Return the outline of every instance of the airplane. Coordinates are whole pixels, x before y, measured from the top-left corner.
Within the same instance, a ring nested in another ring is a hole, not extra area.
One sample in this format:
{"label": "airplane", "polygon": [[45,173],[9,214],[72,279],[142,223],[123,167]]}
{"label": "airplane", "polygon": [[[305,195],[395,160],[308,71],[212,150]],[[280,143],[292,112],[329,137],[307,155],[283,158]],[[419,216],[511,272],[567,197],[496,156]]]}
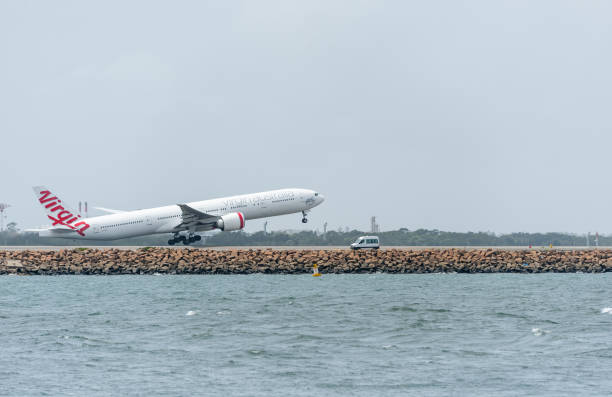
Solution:
{"label": "airplane", "polygon": [[50,227],[27,230],[38,233],[41,237],[52,237],[89,240],[111,240],[155,234],[172,233],[173,237],[168,242],[169,246],[179,243],[187,245],[201,240],[201,236],[195,233],[210,230],[233,231],[243,229],[247,220],[257,219],[302,212],[302,223],[308,223],[307,214],[313,208],[321,204],[325,199],[323,195],[313,190],[290,188],[214,199],[147,209],[128,211],[115,210],[98,207],[102,211],[110,212],[109,215],[84,218],[72,209],[49,189],[43,186],[37,186],[33,189],[48,218],[53,223]]}

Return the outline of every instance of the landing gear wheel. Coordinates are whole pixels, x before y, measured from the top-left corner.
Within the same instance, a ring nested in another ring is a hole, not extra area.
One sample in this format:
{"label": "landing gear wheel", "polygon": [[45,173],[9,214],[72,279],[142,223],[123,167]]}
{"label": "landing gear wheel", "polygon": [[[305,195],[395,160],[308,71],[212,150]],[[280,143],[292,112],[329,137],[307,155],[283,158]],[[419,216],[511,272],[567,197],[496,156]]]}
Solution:
{"label": "landing gear wheel", "polygon": [[201,241],[202,239],[203,238],[199,235],[195,235],[194,237],[194,241]]}
{"label": "landing gear wheel", "polygon": [[303,218],[302,221],[302,223],[307,223],[308,221],[308,219],[307,218]]}
{"label": "landing gear wheel", "polygon": [[171,245],[175,245],[175,244],[180,242],[182,236],[177,232],[175,233],[174,233],[172,238],[169,241],[168,239],[168,244]]}

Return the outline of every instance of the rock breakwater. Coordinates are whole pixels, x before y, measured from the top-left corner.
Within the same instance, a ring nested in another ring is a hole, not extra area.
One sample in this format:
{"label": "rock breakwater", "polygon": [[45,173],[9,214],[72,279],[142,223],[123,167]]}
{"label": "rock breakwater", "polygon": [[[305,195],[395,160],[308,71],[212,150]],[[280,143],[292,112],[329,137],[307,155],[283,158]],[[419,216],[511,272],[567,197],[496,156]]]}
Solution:
{"label": "rock breakwater", "polygon": [[143,248],[130,250],[110,249],[67,249],[55,251],[24,250],[20,251],[0,251],[0,274],[47,275],[70,274],[233,274],[267,273],[288,274],[310,273],[314,264],[318,264],[321,273],[431,273],[440,272],[485,273],[505,272],[522,273],[555,272],[603,272],[612,271],[612,250],[513,250],[491,249],[391,249],[376,251],[320,250],[231,249],[225,250],[198,249]]}

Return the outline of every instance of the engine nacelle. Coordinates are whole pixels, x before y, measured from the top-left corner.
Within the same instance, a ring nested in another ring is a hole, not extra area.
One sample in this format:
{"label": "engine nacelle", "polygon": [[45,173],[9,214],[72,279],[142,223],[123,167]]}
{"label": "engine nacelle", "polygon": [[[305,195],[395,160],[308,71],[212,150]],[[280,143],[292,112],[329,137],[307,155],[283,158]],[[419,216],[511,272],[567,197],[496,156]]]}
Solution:
{"label": "engine nacelle", "polygon": [[245,225],[244,215],[240,212],[235,212],[233,213],[227,214],[220,217],[216,224],[217,228],[223,231],[231,231],[243,229]]}

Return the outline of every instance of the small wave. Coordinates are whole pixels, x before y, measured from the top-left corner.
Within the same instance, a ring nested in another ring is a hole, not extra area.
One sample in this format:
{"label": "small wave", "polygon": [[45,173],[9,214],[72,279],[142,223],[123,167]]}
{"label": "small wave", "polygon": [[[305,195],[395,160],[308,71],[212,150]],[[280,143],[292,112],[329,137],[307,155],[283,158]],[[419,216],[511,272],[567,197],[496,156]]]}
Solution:
{"label": "small wave", "polygon": [[425,328],[425,326],[430,322],[422,319],[418,319],[413,323],[409,325],[412,328]]}
{"label": "small wave", "polygon": [[501,312],[497,312],[494,314],[498,317],[505,317],[514,318],[527,319],[528,317],[524,315],[522,315],[511,313]]}
{"label": "small wave", "polygon": [[229,314],[229,311],[219,311],[215,314],[220,315],[224,315]]}
{"label": "small wave", "polygon": [[184,315],[188,316],[192,316],[197,314],[199,312],[197,311],[191,310],[189,311]]}
{"label": "small wave", "polygon": [[551,331],[541,329],[539,328],[532,328],[532,330],[531,330],[534,336],[541,336],[545,334],[547,334]]}
{"label": "small wave", "polygon": [[293,339],[297,341],[310,341],[325,340],[325,338],[320,336],[307,334],[299,334],[293,337]]}
{"label": "small wave", "polygon": [[392,306],[390,310],[394,312],[399,311],[415,312],[418,310],[414,308],[409,306]]}
{"label": "small wave", "polygon": [[467,356],[477,356],[475,357],[487,356],[491,354],[489,353],[484,351],[466,350],[460,350],[459,353],[460,353]]}
{"label": "small wave", "polygon": [[612,314],[612,307],[604,307],[606,308],[602,308],[601,311],[602,314]]}

